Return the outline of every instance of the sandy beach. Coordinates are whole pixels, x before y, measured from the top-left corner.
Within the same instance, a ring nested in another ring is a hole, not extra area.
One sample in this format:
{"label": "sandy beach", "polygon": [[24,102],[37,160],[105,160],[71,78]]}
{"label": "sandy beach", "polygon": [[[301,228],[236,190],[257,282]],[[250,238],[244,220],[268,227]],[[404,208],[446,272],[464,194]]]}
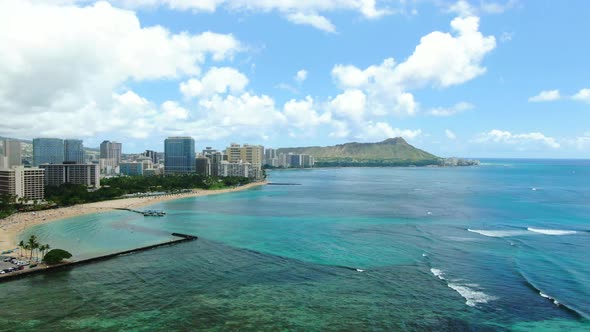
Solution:
{"label": "sandy beach", "polygon": [[127,198],[114,200],[83,204],[55,209],[34,212],[18,213],[0,220],[0,252],[7,250],[17,248],[17,238],[19,234],[28,228],[37,225],[47,223],[62,219],[94,213],[111,211],[116,208],[138,208],[160,202],[190,197],[195,197],[227,193],[245,190],[266,184],[266,182],[255,182],[240,187],[216,190],[212,190],[196,189],[190,192],[160,196]]}

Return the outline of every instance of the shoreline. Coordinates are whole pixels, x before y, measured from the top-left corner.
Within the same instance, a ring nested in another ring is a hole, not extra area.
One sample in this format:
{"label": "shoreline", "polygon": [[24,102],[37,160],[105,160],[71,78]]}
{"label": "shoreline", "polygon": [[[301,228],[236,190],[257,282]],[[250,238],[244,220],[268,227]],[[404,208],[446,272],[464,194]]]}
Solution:
{"label": "shoreline", "polygon": [[250,183],[240,187],[214,190],[194,189],[190,192],[160,196],[127,198],[90,203],[86,203],[67,207],[33,212],[20,212],[0,220],[0,252],[17,248],[18,239],[18,235],[31,227],[73,217],[96,213],[112,211],[116,209],[125,208],[134,209],[161,202],[185,198],[206,196],[241,191],[268,184],[267,181]]}

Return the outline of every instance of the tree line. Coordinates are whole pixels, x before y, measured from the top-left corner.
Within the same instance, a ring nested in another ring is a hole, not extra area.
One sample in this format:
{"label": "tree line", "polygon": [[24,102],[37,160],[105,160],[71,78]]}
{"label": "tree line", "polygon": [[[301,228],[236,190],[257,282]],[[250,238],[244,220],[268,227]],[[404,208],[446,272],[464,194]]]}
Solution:
{"label": "tree line", "polygon": [[63,184],[59,186],[47,186],[45,189],[45,197],[47,201],[53,202],[59,206],[64,206],[115,199],[127,194],[155,192],[172,192],[187,189],[220,189],[230,187],[240,186],[251,182],[251,179],[244,177],[225,177],[207,176],[196,174],[180,175],[154,176],[149,177],[139,176],[126,176],[101,179],[101,187],[96,190],[88,190],[84,185],[67,184]]}

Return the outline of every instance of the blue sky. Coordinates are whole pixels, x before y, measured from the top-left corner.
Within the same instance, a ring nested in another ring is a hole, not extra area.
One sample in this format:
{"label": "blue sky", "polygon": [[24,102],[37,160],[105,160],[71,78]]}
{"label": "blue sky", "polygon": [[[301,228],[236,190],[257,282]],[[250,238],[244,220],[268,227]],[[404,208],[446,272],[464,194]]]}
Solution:
{"label": "blue sky", "polygon": [[83,138],[87,146],[96,146],[105,139],[122,141],[124,153],[151,149],[162,150],[165,136],[188,135],[195,137],[197,150],[209,145],[221,149],[231,142],[261,144],[270,147],[329,145],[353,141],[379,141],[392,136],[402,136],[414,145],[441,156],[587,158],[590,151],[590,50],[586,44],[590,3],[583,1],[560,2],[511,0],[495,1],[387,1],[141,0],[92,1],[60,0],[35,1],[0,0],[0,131],[0,136],[30,138],[42,136]]}

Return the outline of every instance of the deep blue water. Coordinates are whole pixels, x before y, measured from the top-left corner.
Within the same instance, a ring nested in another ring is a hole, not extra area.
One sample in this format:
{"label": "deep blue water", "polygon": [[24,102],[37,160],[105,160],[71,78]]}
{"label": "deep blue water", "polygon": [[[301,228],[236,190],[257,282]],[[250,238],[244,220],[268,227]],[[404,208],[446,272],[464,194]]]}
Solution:
{"label": "deep blue water", "polygon": [[39,328],[53,330],[418,330],[460,331],[465,330],[590,330],[590,161],[538,160],[486,160],[482,166],[458,168],[355,168],[269,171],[270,181],[302,184],[297,186],[267,186],[243,192],[164,202],[152,207],[168,211],[165,218],[149,218],[125,212],[109,212],[64,220],[30,229],[23,237],[33,233],[53,246],[70,250],[79,258],[170,240],[171,231],[199,235],[198,241],[117,258],[105,262],[2,284],[0,292],[8,300],[0,309],[0,330],[25,330]]}

